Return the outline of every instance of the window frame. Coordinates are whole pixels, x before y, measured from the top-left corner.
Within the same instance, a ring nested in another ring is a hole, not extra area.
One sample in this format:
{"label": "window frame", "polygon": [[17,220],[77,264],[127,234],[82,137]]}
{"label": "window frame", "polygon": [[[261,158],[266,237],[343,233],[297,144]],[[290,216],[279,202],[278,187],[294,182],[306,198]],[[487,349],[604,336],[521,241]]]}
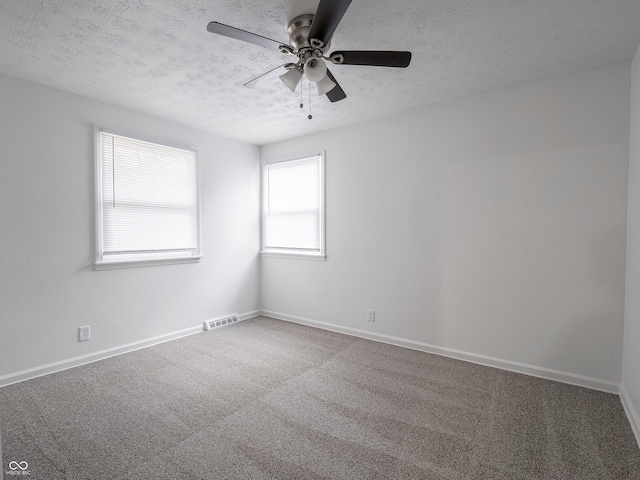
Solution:
{"label": "window frame", "polygon": [[[268,160],[262,160],[261,171],[261,243],[260,254],[264,257],[299,259],[325,261],[326,257],[326,196],[325,192],[326,186],[326,166],[325,151],[295,156],[282,159]],[[267,198],[268,190],[266,168],[272,165],[281,164],[311,159],[319,156],[320,181],[319,194],[320,198],[319,203],[319,216],[320,220],[319,231],[319,243],[320,247],[318,252],[312,252],[288,249],[270,249],[265,247],[265,233],[267,218]]]}
{"label": "window frame", "polygon": [[[170,143],[161,140],[148,138],[144,136],[121,132],[117,130],[107,129],[94,125],[94,179],[95,209],[95,255],[94,266],[95,270],[100,270],[189,263],[196,263],[201,261],[201,216],[200,171],[199,151],[196,147]],[[195,251],[182,253],[174,252],[132,253],[114,255],[112,259],[105,259],[104,248],[104,233],[102,171],[102,133],[118,136],[162,146],[193,152],[195,156],[196,192],[196,239],[197,245]]]}

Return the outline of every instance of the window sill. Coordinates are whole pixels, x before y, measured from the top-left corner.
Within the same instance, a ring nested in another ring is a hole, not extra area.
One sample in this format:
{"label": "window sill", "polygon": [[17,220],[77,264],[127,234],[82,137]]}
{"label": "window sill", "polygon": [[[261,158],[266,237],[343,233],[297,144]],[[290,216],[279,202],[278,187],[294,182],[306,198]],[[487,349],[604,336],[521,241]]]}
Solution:
{"label": "window sill", "polygon": [[200,262],[202,256],[190,256],[188,257],[172,257],[151,259],[122,260],[95,262],[94,265],[95,270],[103,270],[142,267],[179,264],[194,263]]}
{"label": "window sill", "polygon": [[263,257],[272,258],[279,258],[298,259],[303,260],[322,261],[326,261],[326,254],[312,253],[284,252],[262,251],[260,253]]}

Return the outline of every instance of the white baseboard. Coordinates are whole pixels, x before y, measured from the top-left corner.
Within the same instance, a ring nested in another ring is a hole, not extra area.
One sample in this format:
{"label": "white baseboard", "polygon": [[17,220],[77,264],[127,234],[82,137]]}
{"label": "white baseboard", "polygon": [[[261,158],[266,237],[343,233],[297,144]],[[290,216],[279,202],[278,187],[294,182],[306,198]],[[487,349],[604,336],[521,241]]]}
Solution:
{"label": "white baseboard", "polygon": [[[174,332],[127,344],[76,357],[71,358],[0,376],[0,387],[5,386],[48,374],[115,356],[184,337],[203,332],[203,327],[201,322],[199,325]],[[259,315],[260,311],[253,311],[238,315],[238,321],[249,319]]]}
{"label": "white baseboard", "polygon": [[[621,391],[619,384],[594,378],[546,368],[462,351],[411,340],[356,329],[266,310],[258,310],[237,315],[240,321],[261,315],[287,321],[359,337],[421,351],[524,374],[616,394],[620,393],[622,402],[637,439],[640,444],[640,423],[637,413],[628,399]],[[202,332],[204,327],[200,324],[193,327],[108,349],[0,376],[0,387],[111,357]]]}
{"label": "white baseboard", "polygon": [[620,384],[614,382],[533,365],[516,362],[420,342],[337,325],[262,309],[261,315],[273,318],[323,329],[408,348],[425,352],[457,359],[500,369],[565,383],[610,393],[619,394],[620,390]]}
{"label": "white baseboard", "polygon": [[243,314],[239,314],[238,317],[238,321],[241,321],[256,317],[261,315],[261,311],[259,310],[254,310],[256,311],[247,312]]}
{"label": "white baseboard", "polygon": [[624,383],[620,387],[620,397],[623,408],[628,419],[634,434],[639,447],[640,447],[640,416],[629,396]]}

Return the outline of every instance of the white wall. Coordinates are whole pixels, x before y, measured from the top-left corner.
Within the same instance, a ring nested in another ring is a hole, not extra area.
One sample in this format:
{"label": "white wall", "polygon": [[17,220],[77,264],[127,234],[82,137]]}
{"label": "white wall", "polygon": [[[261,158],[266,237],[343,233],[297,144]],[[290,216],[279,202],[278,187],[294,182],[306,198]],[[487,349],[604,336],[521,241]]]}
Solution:
{"label": "white wall", "polygon": [[640,47],[634,59],[632,69],[631,102],[631,112],[628,213],[627,258],[626,295],[624,359],[621,397],[637,439],[640,445],[640,289]]}
{"label": "white wall", "polygon": [[[71,359],[201,325],[204,320],[236,312],[241,314],[256,311],[259,307],[259,152],[257,147],[187,128],[154,118],[5,76],[0,77],[0,385],[22,377],[14,375],[25,370]],[[200,263],[103,271],[94,271],[94,186],[93,123],[135,135],[200,147],[202,218],[202,250],[204,257]],[[77,327],[91,325],[92,340],[82,343],[77,342]]]}
{"label": "white wall", "polygon": [[[206,318],[261,309],[287,318],[316,324],[514,369],[613,390],[621,380],[629,120],[630,65],[626,64],[485,96],[449,103],[261,148],[262,159],[275,159],[327,149],[327,262],[266,258],[258,265],[259,192],[258,148],[5,76],[0,79],[0,386],[17,378],[15,374],[197,326]],[[199,146],[201,155],[203,258],[202,263],[94,272],[93,135],[93,123],[150,137]],[[627,297],[627,328],[624,383],[637,410],[640,405],[639,349],[640,305],[631,293]],[[628,289],[635,291],[640,278],[639,257],[630,240]],[[637,194],[638,135],[631,138],[631,202]],[[77,343],[77,326],[92,325],[92,341]],[[637,215],[630,210],[630,239],[638,237]],[[634,108],[638,109],[638,62],[634,63]],[[376,308],[376,323],[366,323],[366,308]]]}
{"label": "white wall", "polygon": [[[367,123],[261,147],[261,159],[270,160],[326,149],[327,191],[327,262],[262,258],[262,309],[273,316],[322,326],[616,392],[621,378],[622,357],[629,119],[630,65],[624,64],[587,73],[409,112]],[[376,309],[376,323],[366,322],[367,308]]]}

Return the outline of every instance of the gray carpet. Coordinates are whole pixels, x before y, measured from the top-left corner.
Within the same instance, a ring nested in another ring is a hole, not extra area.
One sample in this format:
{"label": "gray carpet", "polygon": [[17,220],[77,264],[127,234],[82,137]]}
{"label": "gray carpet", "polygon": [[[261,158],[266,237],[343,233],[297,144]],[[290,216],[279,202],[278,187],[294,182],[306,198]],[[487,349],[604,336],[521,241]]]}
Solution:
{"label": "gray carpet", "polygon": [[29,462],[30,479],[154,479],[346,479],[479,479],[496,480],[573,479],[640,479],[640,452],[617,396],[499,370],[262,317],[2,388],[0,398],[5,472],[10,461]]}

